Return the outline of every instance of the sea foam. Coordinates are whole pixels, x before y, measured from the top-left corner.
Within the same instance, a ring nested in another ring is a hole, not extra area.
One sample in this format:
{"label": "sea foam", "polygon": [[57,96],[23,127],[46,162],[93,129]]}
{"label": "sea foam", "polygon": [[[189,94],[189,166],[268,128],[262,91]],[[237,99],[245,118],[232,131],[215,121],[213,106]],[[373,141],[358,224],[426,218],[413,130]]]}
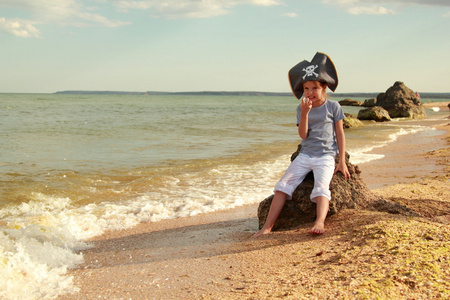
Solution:
{"label": "sea foam", "polygon": [[274,160],[249,164],[224,164],[191,173],[183,173],[165,179],[163,186],[151,188],[132,198],[119,202],[110,202],[106,201],[78,206],[68,197],[60,198],[35,192],[31,201],[15,206],[4,207],[0,211],[1,224],[0,231],[0,275],[6,279],[0,282],[0,299],[52,299],[61,294],[78,292],[78,288],[73,283],[73,278],[67,275],[67,270],[83,263],[83,257],[80,251],[89,248],[88,239],[101,234],[107,230],[119,230],[133,227],[142,222],[155,222],[167,219],[185,217],[234,207],[261,201],[272,192],[273,185],[289,162],[289,155]]}
{"label": "sea foam", "polygon": [[380,154],[370,153],[375,149],[383,147],[389,144],[394,142],[401,136],[415,133],[428,130],[432,130],[435,128],[430,128],[425,126],[417,125],[406,127],[398,125],[391,125],[395,130],[391,133],[387,135],[387,139],[378,142],[368,141],[367,146],[349,150],[347,151],[350,155],[350,162],[353,164],[360,164],[384,158],[385,156],[384,154]]}

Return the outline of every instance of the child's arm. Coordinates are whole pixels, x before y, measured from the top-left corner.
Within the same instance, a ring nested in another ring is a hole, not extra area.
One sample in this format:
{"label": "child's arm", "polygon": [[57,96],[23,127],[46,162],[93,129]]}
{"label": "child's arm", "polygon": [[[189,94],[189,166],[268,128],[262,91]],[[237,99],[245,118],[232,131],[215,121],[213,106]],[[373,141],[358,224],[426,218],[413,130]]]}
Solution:
{"label": "child's arm", "polygon": [[342,173],[345,179],[350,178],[351,176],[348,170],[348,168],[345,161],[345,151],[346,143],[344,131],[343,126],[343,120],[339,120],[341,121],[335,122],[335,132],[338,146],[339,156],[339,163],[336,168],[334,173],[336,174],[339,170]]}
{"label": "child's arm", "polygon": [[301,110],[300,120],[298,128],[298,132],[301,139],[306,139],[308,135],[308,114],[312,107],[312,101],[311,101],[306,97],[301,100],[300,106]]}

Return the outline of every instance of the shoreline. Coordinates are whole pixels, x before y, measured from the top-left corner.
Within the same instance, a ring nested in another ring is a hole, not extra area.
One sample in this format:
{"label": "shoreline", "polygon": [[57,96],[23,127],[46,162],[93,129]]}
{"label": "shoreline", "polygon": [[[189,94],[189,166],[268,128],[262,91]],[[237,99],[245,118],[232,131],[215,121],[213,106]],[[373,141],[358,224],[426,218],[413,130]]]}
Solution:
{"label": "shoreline", "polygon": [[428,126],[434,129],[399,136],[397,140],[382,147],[373,149],[369,154],[381,154],[385,156],[380,159],[367,162],[358,165],[362,173],[361,175],[364,181],[371,190],[401,183],[408,183],[416,181],[421,178],[435,174],[440,172],[441,168],[437,162],[437,158],[429,157],[422,155],[424,153],[447,147],[446,138],[449,134],[449,127],[444,124],[450,124],[450,120],[443,119],[429,124],[424,123],[419,120],[413,122],[419,125],[423,125]]}
{"label": "shoreline", "polygon": [[[151,223],[142,223],[131,229],[107,232],[90,240],[94,247],[83,252],[85,263],[68,272],[68,276],[73,276],[75,285],[81,289],[78,293],[62,295],[57,299],[220,299],[230,299],[239,298],[262,299],[280,296],[290,300],[308,296],[319,298],[320,293],[344,297],[347,292],[340,283],[354,291],[359,279],[357,273],[364,273],[361,269],[345,264],[346,272],[355,272],[354,279],[335,276],[336,280],[326,280],[345,266],[331,265],[322,269],[323,264],[345,250],[349,252],[355,237],[346,234],[356,234],[364,226],[383,220],[402,223],[403,217],[375,212],[347,210],[330,217],[327,221],[325,234],[318,237],[307,234],[311,224],[306,224],[295,230],[276,232],[256,240],[248,239],[258,228],[257,211],[258,203],[223,211]],[[401,136],[394,142],[371,152],[385,154],[384,158],[359,165],[363,179],[372,191],[386,195],[407,196],[405,191],[399,191],[398,186],[408,187],[419,182],[425,182],[436,177],[448,175],[448,161],[442,165],[442,157],[431,152],[447,149],[450,132],[449,120],[443,120],[432,126],[438,129]]]}

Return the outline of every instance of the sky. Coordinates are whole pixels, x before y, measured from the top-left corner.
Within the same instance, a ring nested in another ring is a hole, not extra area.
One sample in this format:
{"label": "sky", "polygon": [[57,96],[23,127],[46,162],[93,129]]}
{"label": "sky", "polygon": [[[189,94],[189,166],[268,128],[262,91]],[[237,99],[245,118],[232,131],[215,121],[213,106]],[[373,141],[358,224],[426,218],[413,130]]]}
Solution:
{"label": "sky", "polygon": [[339,78],[337,93],[364,92],[383,92],[399,80],[415,91],[424,92],[450,92],[450,0],[184,0],[0,0],[0,93],[50,93],[67,90],[156,91],[174,92],[193,91],[242,91],[291,92],[287,76],[290,68],[304,60],[310,61],[316,52],[328,53],[336,66]]}

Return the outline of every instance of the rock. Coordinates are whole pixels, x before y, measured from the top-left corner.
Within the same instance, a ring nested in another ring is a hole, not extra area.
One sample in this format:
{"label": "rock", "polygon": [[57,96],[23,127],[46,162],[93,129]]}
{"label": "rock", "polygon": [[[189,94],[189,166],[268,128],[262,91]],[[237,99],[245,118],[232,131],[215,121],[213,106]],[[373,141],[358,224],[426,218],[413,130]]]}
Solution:
{"label": "rock", "polygon": [[369,108],[363,109],[358,112],[358,117],[356,117],[360,120],[374,120],[377,122],[390,121],[391,119],[389,113],[383,108],[379,106],[375,106]]}
{"label": "rock", "polygon": [[345,117],[343,120],[343,125],[345,129],[357,127],[359,127],[363,126],[363,123],[358,119],[353,116],[353,115],[345,113]]}
{"label": "rock", "polygon": [[[345,157],[351,178],[346,181],[340,172],[334,175],[331,182],[330,187],[332,198],[328,215],[332,215],[344,209],[362,209],[368,206],[379,198],[371,192],[361,178],[358,166],[348,163],[349,157],[347,152]],[[274,225],[273,230],[286,229],[294,228],[302,224],[314,221],[316,214],[316,204],[310,200],[310,195],[312,191],[314,183],[313,173],[311,171],[302,183],[298,186],[294,192],[291,200],[287,200],[277,220]],[[258,208],[259,227],[262,228],[266,219],[274,195],[272,195],[261,202]],[[298,149],[291,157],[291,162],[298,155],[301,145],[299,145]]]}
{"label": "rock", "polygon": [[340,101],[339,100],[339,104],[342,106],[362,106],[363,104],[363,102],[361,101],[349,99],[344,99]]}
{"label": "rock", "polygon": [[370,99],[366,99],[363,104],[364,107],[371,107],[376,106],[377,100],[374,98]]}
{"label": "rock", "polygon": [[403,117],[408,118],[424,118],[426,115],[425,109],[420,101],[416,95],[416,93],[407,87],[403,82],[398,81],[384,93],[380,93],[377,97],[377,105],[382,107],[387,110],[391,118],[399,118]]}

